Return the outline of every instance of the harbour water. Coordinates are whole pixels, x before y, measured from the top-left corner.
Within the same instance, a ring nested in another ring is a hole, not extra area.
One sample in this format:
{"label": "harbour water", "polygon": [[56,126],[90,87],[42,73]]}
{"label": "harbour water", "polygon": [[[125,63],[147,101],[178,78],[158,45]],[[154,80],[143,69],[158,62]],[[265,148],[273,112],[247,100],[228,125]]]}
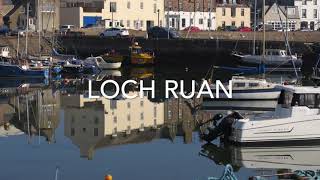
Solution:
{"label": "harbour water", "polygon": [[[70,179],[86,180],[91,179],[102,179],[109,174],[115,179],[154,179],[182,179],[203,180],[213,177],[220,177],[227,164],[231,164],[237,177],[242,180],[253,176],[278,174],[295,170],[319,169],[320,165],[313,157],[319,157],[320,147],[315,146],[283,147],[272,148],[268,147],[257,148],[249,148],[223,145],[216,141],[212,144],[208,144],[199,138],[199,129],[196,122],[209,120],[215,113],[228,111],[219,109],[210,111],[196,109],[201,104],[201,100],[187,100],[182,98],[168,99],[163,98],[163,92],[160,88],[156,90],[156,98],[150,98],[147,93],[142,99],[129,100],[120,98],[113,100],[109,100],[101,98],[93,100],[86,97],[87,85],[87,78],[91,79],[96,82],[95,90],[103,80],[113,79],[120,83],[128,79],[144,79],[147,85],[151,78],[159,82],[168,79],[200,80],[206,76],[208,68],[201,68],[193,69],[189,67],[170,69],[145,68],[139,67],[106,72],[100,76],[88,77],[66,77],[43,82],[4,80],[0,80],[0,125],[0,140],[1,168],[0,179],[30,179],[34,180],[51,179],[65,180]],[[226,74],[217,72],[214,79],[225,80],[231,77]],[[266,76],[283,81],[289,76],[273,75]],[[130,92],[136,93],[135,87],[131,87]],[[275,175],[270,179],[278,179]],[[257,113],[248,111],[244,113]]]}

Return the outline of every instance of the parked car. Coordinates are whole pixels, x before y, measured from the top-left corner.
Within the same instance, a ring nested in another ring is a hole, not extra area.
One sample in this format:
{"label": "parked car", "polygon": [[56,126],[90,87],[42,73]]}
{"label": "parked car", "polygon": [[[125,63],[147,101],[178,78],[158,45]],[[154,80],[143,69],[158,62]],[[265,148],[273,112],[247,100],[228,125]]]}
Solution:
{"label": "parked car", "polygon": [[183,31],[196,32],[200,32],[201,31],[200,28],[199,28],[195,26],[188,26],[190,27],[185,27],[187,28],[183,29]]}
{"label": "parked car", "polygon": [[301,28],[300,31],[303,32],[311,32],[314,31],[308,28]]}
{"label": "parked car", "polygon": [[0,35],[9,35],[10,33],[10,29],[6,26],[4,25],[0,27]]}
{"label": "parked car", "polygon": [[64,35],[68,34],[66,33],[72,31],[75,27],[73,26],[75,25],[63,25],[60,27],[59,34]]}
{"label": "parked car", "polygon": [[239,30],[241,32],[250,32],[253,30],[249,27],[240,27]]}
{"label": "parked car", "polygon": [[236,31],[239,29],[235,26],[225,26],[224,29],[224,31]]}
{"label": "parked car", "polygon": [[114,28],[110,28],[105,30],[100,34],[100,37],[122,37],[129,36],[129,33],[127,29]]}
{"label": "parked car", "polygon": [[164,28],[162,27],[155,26],[153,27],[148,29],[147,34],[148,32],[148,38],[154,38],[161,39],[165,38],[164,39],[168,38],[168,35],[170,39],[175,39],[180,37],[179,33],[173,29]]}
{"label": "parked car", "polygon": [[284,29],[281,28],[281,29],[276,30],[279,32],[284,32],[282,31],[286,32],[286,31],[290,32],[292,30],[290,28]]}

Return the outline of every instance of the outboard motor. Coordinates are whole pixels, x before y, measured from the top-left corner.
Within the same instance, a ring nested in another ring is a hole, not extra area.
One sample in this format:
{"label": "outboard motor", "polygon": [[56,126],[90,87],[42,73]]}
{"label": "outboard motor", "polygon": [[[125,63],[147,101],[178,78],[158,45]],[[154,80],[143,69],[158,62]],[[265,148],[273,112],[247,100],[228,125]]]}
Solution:
{"label": "outboard motor", "polygon": [[[228,137],[231,135],[232,127],[233,122],[237,119],[238,119],[242,118],[240,114],[237,112],[232,112],[234,113],[230,114],[221,120],[219,124],[218,125],[215,123],[214,124],[215,127],[211,128],[213,127],[208,128],[208,134],[202,134],[201,137],[204,140],[208,142],[210,142],[223,135],[225,136],[223,137]],[[215,122],[217,121],[213,121]]]}

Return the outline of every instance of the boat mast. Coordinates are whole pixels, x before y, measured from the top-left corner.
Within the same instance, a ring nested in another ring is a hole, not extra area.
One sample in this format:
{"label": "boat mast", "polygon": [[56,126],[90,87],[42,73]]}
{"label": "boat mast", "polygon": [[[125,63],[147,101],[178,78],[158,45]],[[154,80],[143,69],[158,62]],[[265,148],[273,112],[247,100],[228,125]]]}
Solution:
{"label": "boat mast", "polygon": [[253,44],[253,50],[252,54],[254,55],[257,53],[255,52],[256,46],[256,34],[257,20],[257,0],[255,0],[254,9],[254,29]]}
{"label": "boat mast", "polygon": [[262,12],[263,24],[263,53],[262,51],[263,57],[263,61],[265,61],[265,55],[266,51],[265,53],[266,45],[266,38],[265,31],[266,33],[265,28],[265,0],[263,0],[263,8]]}
{"label": "boat mast", "polygon": [[38,48],[39,54],[39,61],[41,57],[41,35],[40,24],[40,20],[41,14],[40,14],[42,10],[42,6],[40,10],[40,0],[38,0],[37,4],[38,2],[38,8],[37,6],[38,10],[38,18],[37,16],[38,20],[38,33],[39,37],[38,40],[38,44],[39,48],[38,46],[39,50]]}
{"label": "boat mast", "polygon": [[26,29],[25,34],[26,32],[25,45],[25,54],[27,58],[28,52],[28,38],[29,24],[29,9],[30,3],[28,0],[27,5],[27,12],[26,25]]}

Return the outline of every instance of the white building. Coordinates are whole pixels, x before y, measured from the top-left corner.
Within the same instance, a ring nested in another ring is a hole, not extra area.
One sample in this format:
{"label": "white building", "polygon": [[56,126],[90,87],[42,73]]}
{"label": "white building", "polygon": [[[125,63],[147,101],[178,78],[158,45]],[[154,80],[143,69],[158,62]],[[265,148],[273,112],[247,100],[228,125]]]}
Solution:
{"label": "white building", "polygon": [[166,14],[166,20],[167,24],[169,21],[170,28],[173,28],[181,30],[185,29],[187,27],[191,26],[195,26],[199,28],[201,30],[216,30],[215,16],[215,12],[196,12],[174,11],[167,11]]}
{"label": "white building", "polygon": [[301,29],[306,28],[308,28],[312,30],[317,30],[320,28],[319,24],[320,20],[319,22],[320,2],[320,0],[295,0],[295,6],[299,7],[298,8],[301,21]]}

